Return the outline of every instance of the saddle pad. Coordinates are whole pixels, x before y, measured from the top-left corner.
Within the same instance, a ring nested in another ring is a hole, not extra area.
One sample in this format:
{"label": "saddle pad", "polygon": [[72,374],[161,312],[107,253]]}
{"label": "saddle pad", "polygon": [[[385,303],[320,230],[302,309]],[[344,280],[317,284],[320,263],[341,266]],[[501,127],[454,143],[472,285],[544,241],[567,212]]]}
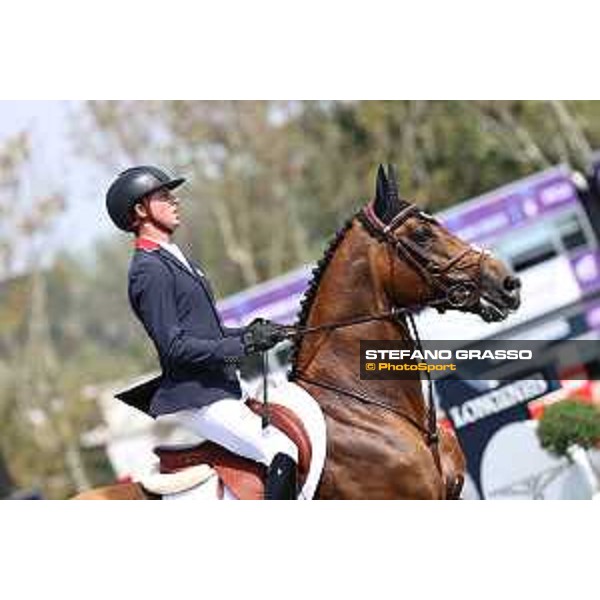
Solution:
{"label": "saddle pad", "polygon": [[[208,441],[190,449],[173,449],[159,448],[154,449],[160,460],[160,472],[171,473],[199,464],[208,464],[216,470],[223,484],[239,499],[263,499],[267,470],[265,466],[256,462],[234,454],[212,442]],[[298,447],[299,455],[298,472],[300,486],[305,482],[311,465],[312,451],[310,439],[302,423],[291,409],[276,403],[269,403],[271,424],[286,434]],[[250,398],[247,402],[250,409],[261,416],[265,405]]]}

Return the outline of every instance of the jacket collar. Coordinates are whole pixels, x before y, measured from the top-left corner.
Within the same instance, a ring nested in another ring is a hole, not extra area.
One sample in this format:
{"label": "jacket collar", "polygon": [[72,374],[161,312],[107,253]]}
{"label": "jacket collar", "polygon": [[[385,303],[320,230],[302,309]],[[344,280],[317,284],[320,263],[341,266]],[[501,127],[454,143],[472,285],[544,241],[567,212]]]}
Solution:
{"label": "jacket collar", "polygon": [[160,244],[154,241],[147,238],[136,238],[135,243],[135,249],[139,250],[152,251],[158,250],[160,248]]}
{"label": "jacket collar", "polygon": [[191,271],[174,256],[167,250],[162,247],[158,242],[142,237],[135,240],[135,249],[150,252],[158,251],[157,254],[162,258],[170,262],[193,279],[202,283],[202,277],[198,271],[198,265],[193,261],[188,258],[188,262],[192,268]]}

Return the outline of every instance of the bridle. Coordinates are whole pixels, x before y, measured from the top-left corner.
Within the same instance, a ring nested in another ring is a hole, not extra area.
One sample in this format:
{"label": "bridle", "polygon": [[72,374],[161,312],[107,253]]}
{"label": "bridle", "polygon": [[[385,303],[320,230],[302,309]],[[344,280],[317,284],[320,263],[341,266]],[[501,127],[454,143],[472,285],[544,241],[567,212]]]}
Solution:
{"label": "bridle", "polygon": [[[356,215],[370,234],[385,242],[418,273],[429,286],[439,292],[425,304],[442,312],[447,308],[463,310],[476,306],[481,300],[481,286],[484,261],[488,255],[486,251],[469,246],[442,264],[430,259],[420,246],[407,238],[395,237],[394,232],[411,218],[418,217],[431,221],[432,217],[426,216],[416,205],[408,204],[385,225],[376,215],[371,202]],[[439,439],[436,410],[433,394],[433,385],[429,372],[425,371],[428,384],[427,421],[425,425],[416,421],[413,417],[381,400],[369,396],[359,391],[345,389],[336,384],[315,379],[295,370],[291,377],[347,396],[366,404],[376,405],[405,419],[425,436],[440,474],[442,473],[439,449]],[[289,328],[288,338],[299,338],[305,335],[322,331],[338,329],[372,321],[388,320],[398,324],[402,324],[402,318],[406,317],[412,330],[411,334],[418,349],[422,352],[422,345],[413,316],[414,309],[394,307],[390,310],[361,316],[342,321],[332,322],[310,327],[302,327],[294,326]],[[478,253],[478,268],[476,278],[455,282],[449,279],[448,272],[470,253]]]}
{"label": "bridle", "polygon": [[[386,242],[412,267],[431,288],[436,290],[440,293],[425,304],[442,312],[447,308],[459,310],[465,310],[479,304],[481,299],[481,287],[484,262],[489,255],[487,251],[468,246],[442,264],[431,259],[420,246],[409,238],[395,237],[394,232],[411,218],[418,217],[431,222],[436,220],[421,211],[416,205],[409,204],[403,209],[387,224],[382,223],[374,212],[373,205],[369,204],[358,214],[363,222],[367,221],[376,232]],[[478,255],[478,264],[477,275],[475,279],[467,279],[456,282],[449,279],[448,272],[468,255],[473,253]]]}

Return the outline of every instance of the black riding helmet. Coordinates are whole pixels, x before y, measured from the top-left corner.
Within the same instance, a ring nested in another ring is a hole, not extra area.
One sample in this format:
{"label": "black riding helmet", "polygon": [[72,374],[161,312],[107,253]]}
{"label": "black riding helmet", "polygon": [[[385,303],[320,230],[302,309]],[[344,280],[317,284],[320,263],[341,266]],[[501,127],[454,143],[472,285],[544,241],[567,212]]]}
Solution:
{"label": "black riding helmet", "polygon": [[111,185],[106,195],[106,207],[109,215],[114,224],[120,229],[127,232],[131,231],[133,207],[144,197],[161,189],[174,189],[186,181],[184,177],[173,178],[162,169],[152,166],[136,166],[123,171]]}

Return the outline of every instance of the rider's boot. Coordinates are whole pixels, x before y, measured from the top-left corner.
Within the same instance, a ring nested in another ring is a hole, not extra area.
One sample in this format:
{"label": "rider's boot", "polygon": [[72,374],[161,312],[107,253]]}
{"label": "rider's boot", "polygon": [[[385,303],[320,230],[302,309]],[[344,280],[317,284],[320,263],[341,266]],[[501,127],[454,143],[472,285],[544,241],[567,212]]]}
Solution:
{"label": "rider's boot", "polygon": [[290,457],[282,452],[275,455],[275,456],[268,469],[265,490],[265,500],[293,500],[297,499],[298,492],[297,485],[297,463]]}

